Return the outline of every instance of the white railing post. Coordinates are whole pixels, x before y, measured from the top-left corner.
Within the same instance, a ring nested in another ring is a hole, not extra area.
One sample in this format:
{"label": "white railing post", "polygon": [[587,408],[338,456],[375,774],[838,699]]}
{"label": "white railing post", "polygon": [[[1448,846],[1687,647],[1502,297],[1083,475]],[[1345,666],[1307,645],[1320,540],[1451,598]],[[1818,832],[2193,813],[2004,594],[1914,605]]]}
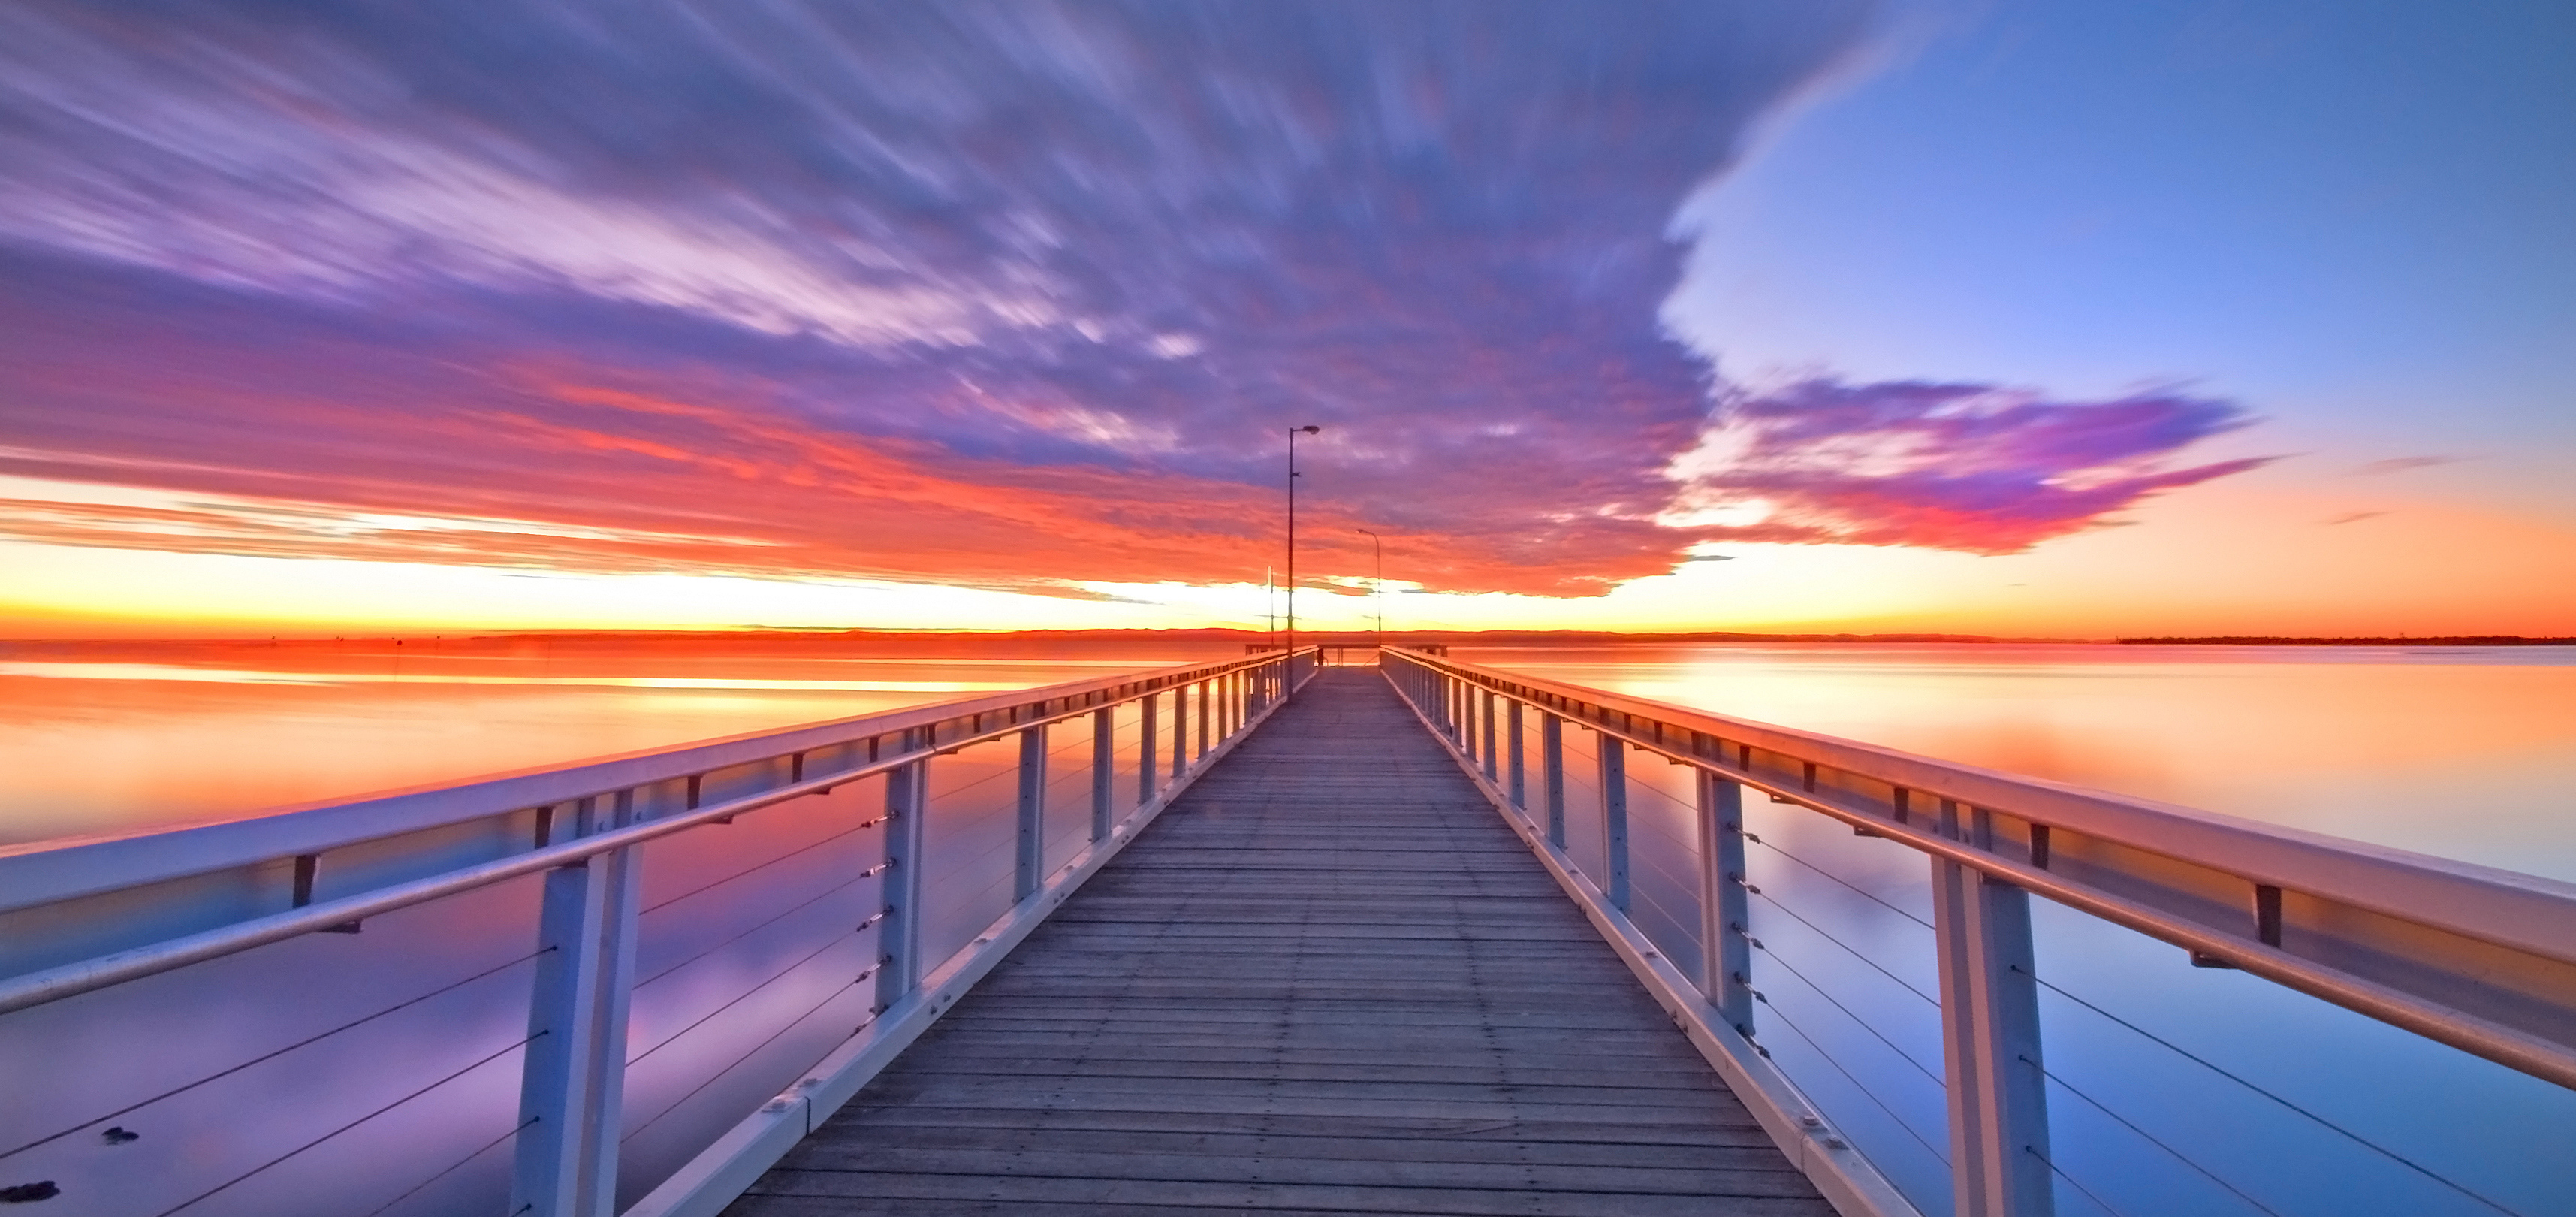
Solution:
{"label": "white railing post", "polygon": [[1515,699],[1508,702],[1508,794],[1511,802],[1525,817],[1528,811],[1524,735],[1524,724],[1522,703]]}
{"label": "white railing post", "polygon": [[1106,839],[1111,832],[1113,816],[1115,749],[1114,708],[1102,708],[1093,712],[1092,798],[1090,840],[1096,842]]}
{"label": "white railing post", "polygon": [[1169,761],[1171,778],[1176,781],[1184,774],[1188,761],[1188,685],[1178,685],[1171,688],[1172,704],[1172,727],[1171,750]]}
{"label": "white railing post", "polygon": [[1742,819],[1743,786],[1716,773],[1698,770],[1697,795],[1703,954],[1703,992],[1722,1021],[1750,1039],[1753,1034],[1753,1002],[1750,983],[1749,898],[1746,889],[1746,853]]}
{"label": "white railing post", "polygon": [[906,752],[924,755],[885,773],[885,877],[882,881],[885,920],[880,925],[880,967],[877,977],[877,1010],[881,1013],[917,990],[922,964],[920,953],[926,826],[928,815],[928,752],[935,743],[930,727],[905,730],[900,743]]}
{"label": "white railing post", "polygon": [[1017,773],[1017,825],[1014,903],[1025,900],[1040,887],[1044,830],[1044,798],[1046,785],[1047,727],[1042,724],[1020,731]]}
{"label": "white railing post", "polygon": [[1624,914],[1630,910],[1631,898],[1627,786],[1624,744],[1605,730],[1596,732],[1599,783],[1607,874],[1603,886],[1609,903]]}
{"label": "white railing post", "polygon": [[1563,739],[1564,720],[1559,715],[1541,711],[1541,765],[1547,836],[1550,844],[1561,852],[1566,846],[1566,811]]}
{"label": "white railing post", "polygon": [[[1954,1194],[1957,1217],[2049,1217],[2053,1208],[2033,952],[2027,893],[1959,863],[1935,857],[1932,866]],[[1941,833],[1983,847],[1991,847],[1991,814],[1975,809],[1964,824],[1955,801],[1942,800]]]}
{"label": "white railing post", "polygon": [[1147,693],[1138,699],[1140,710],[1139,762],[1137,804],[1141,806],[1150,801],[1156,789],[1160,756],[1158,713],[1160,697],[1159,693]]}
{"label": "white railing post", "polygon": [[1201,680],[1194,685],[1197,690],[1197,746],[1194,756],[1203,756],[1210,750],[1212,742],[1211,731],[1213,704],[1217,699],[1215,682],[1211,680]]}
{"label": "white railing post", "polygon": [[[539,949],[523,1068],[510,1212],[538,1217],[607,1217],[614,1212],[616,1166],[638,899],[638,861],[627,847],[546,872],[541,900]],[[575,816],[582,836],[633,822],[635,801],[631,791],[616,794],[611,814],[600,817],[594,799],[582,799]]]}
{"label": "white railing post", "polygon": [[1487,690],[1481,694],[1482,702],[1481,714],[1483,739],[1482,746],[1483,774],[1490,783],[1498,779],[1498,768],[1496,709],[1496,694]]}

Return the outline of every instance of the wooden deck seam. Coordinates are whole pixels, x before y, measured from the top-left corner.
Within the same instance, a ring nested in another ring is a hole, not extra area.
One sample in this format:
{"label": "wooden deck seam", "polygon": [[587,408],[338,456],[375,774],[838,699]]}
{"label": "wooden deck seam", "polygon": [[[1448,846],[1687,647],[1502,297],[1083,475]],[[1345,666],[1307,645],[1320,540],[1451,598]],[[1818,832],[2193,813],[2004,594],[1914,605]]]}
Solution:
{"label": "wooden deck seam", "polygon": [[1658,1214],[1827,1217],[1833,1213],[1373,670],[1328,670],[1206,774],[904,1054],[726,1210],[731,1217],[1038,1212],[1073,1217],[1230,1212],[1654,1217]]}

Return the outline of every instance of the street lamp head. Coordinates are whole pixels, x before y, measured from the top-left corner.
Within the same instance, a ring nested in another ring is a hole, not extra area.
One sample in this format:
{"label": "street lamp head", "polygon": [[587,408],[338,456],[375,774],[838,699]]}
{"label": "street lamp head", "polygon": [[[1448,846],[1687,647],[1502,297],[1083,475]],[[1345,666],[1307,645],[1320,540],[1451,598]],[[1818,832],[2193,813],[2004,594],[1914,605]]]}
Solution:
{"label": "street lamp head", "polygon": [[1319,434],[1321,429],[1318,425],[1307,425],[1294,429],[1310,435]]}

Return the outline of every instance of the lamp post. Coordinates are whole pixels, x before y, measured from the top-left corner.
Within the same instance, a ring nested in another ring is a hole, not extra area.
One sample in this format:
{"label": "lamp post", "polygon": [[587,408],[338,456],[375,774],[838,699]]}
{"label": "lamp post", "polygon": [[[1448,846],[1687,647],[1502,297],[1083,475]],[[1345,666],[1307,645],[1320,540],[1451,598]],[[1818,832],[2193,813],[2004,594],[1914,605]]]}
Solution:
{"label": "lamp post", "polygon": [[1295,650],[1295,626],[1294,595],[1296,584],[1294,555],[1296,482],[1295,441],[1299,434],[1315,435],[1320,433],[1320,426],[1306,425],[1287,429],[1288,451],[1286,580],[1286,603],[1285,607],[1287,671],[1293,684],[1293,658]]}
{"label": "lamp post", "polygon": [[1382,539],[1372,530],[1361,528],[1356,530],[1372,537],[1374,562],[1372,586],[1372,597],[1375,614],[1375,645],[1382,651],[1384,627],[1382,591]]}

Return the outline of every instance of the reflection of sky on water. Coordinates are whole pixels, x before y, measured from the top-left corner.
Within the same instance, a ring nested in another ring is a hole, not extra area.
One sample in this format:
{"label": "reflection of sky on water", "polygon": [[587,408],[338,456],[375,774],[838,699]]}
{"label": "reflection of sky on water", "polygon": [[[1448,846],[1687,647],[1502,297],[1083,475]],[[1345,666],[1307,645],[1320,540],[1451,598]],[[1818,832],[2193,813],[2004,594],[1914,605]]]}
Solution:
{"label": "reflection of sky on water", "polygon": [[[1471,652],[1479,660],[1967,761],[2464,857],[2567,873],[2562,806],[2576,707],[2571,652],[2195,652],[2063,647],[1699,647]],[[182,1077],[280,1053],[207,1085],[115,1117],[148,1139],[109,1147],[87,1130],[25,1156],[96,1198],[171,1199],[224,1181],[224,1163],[274,1157],[443,1077],[449,1080],[206,1201],[204,1212],[437,1212],[488,1207],[501,1182],[524,1023],[527,892],[505,888],[371,921],[361,936],[315,936],[0,1021],[0,1065],[31,1089],[66,1097],[0,1131],[44,1135],[44,1116],[110,1111]],[[2191,969],[2175,950],[2039,902],[2036,911],[2054,1157],[2067,1176],[2058,1211],[2388,1217],[2498,1211],[2551,1213],[2576,1184],[2542,1139],[2576,1123],[2576,1097],[2237,973]],[[1073,657],[404,656],[399,682],[381,649],[259,664],[222,654],[100,656],[106,662],[257,680],[74,678],[0,674],[12,831],[24,836],[200,817],[862,713],[995,684],[1024,685],[1187,658],[1171,654]],[[629,1110],[628,1198],[862,1022],[868,997],[852,983],[875,950],[849,930],[875,908],[876,832],[854,829],[883,798],[873,782],[649,848]],[[1948,1209],[1926,864],[1910,851],[1757,798],[1750,805],[1759,1040],[1831,1118],[1936,1216]],[[1009,903],[1010,747],[986,744],[935,763],[933,954],[961,945]],[[1637,923],[1695,970],[1697,924],[1687,771],[1637,758],[1630,766]],[[1060,864],[1082,844],[1089,739],[1077,726],[1051,737],[1047,863]],[[1569,856],[1596,874],[1602,858],[1592,736],[1568,730]],[[417,1003],[299,1048],[301,1037],[407,1000]],[[1117,790],[1134,792],[1133,743],[1117,759]]]}
{"label": "reflection of sky on water", "polygon": [[1756,647],[1706,645],[1605,648],[1460,648],[1458,657],[1764,722],[1834,734],[1917,753],[2551,877],[2576,877],[2576,647],[2356,648],[1816,644]]}
{"label": "reflection of sky on water", "polygon": [[684,743],[1206,657],[1209,645],[1135,646],[1068,654],[861,655],[656,648],[408,646],[354,643],[344,647],[134,644],[98,654],[39,653],[30,645],[0,664],[0,751],[0,847],[58,837],[121,833]]}
{"label": "reflection of sky on water", "polygon": [[[2576,821],[2566,814],[2576,768],[2576,648],[2473,650],[1819,645],[1782,647],[1460,648],[1459,658],[1943,757],[2536,873],[2576,878]],[[2237,972],[2190,968],[2180,950],[2034,900],[2044,1050],[2060,1214],[2277,1214],[2337,1217],[2560,1213],[2576,1190],[2576,1166],[2551,1151],[2548,1131],[2576,1127],[2575,1095]],[[1757,1039],[1842,1130],[1930,1215],[1949,1211],[1945,1117],[1928,863],[1913,851],[1759,797],[1747,801],[1751,908]],[[1673,958],[1697,969],[1696,853],[1687,771],[1633,756],[1629,766],[1635,922]],[[1566,732],[1568,856],[1596,877],[1604,863],[1592,734]]]}

